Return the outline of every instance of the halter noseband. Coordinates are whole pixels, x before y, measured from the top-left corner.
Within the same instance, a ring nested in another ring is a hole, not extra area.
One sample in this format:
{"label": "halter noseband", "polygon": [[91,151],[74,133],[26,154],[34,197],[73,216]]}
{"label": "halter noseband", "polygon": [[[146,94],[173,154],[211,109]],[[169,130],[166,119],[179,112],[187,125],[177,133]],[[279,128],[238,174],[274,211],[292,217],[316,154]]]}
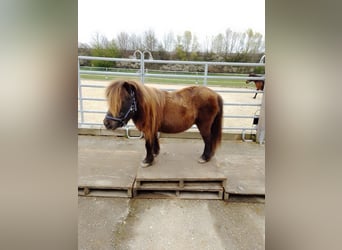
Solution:
{"label": "halter noseband", "polygon": [[129,120],[125,121],[130,114],[132,113],[134,114],[137,110],[137,105],[135,97],[135,94],[133,90],[131,88],[130,92],[131,100],[131,104],[129,108],[126,112],[124,116],[120,117],[114,117],[107,114],[105,117],[106,119],[119,122],[120,123],[120,127],[125,126]]}

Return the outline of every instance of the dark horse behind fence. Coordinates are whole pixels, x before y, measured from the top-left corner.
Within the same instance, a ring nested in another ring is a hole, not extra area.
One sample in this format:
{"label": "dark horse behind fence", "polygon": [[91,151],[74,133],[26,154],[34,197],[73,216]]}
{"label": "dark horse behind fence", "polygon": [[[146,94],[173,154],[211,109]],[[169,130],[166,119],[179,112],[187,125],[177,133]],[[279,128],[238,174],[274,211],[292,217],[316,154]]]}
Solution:
{"label": "dark horse behind fence", "polygon": [[[254,81],[255,85],[256,85],[256,89],[257,91],[260,90],[262,91],[264,88],[264,84],[265,84],[264,80],[259,80],[249,79],[251,80],[247,80],[246,83],[247,84]],[[247,76],[252,77],[260,77],[262,76],[252,73],[251,73]],[[257,95],[257,94],[256,92],[253,98],[255,99]]]}
{"label": "dark horse behind fence", "polygon": [[152,165],[155,156],[158,155],[160,149],[158,137],[158,132],[171,133],[178,133],[186,130],[196,123],[205,144],[203,153],[198,162],[203,163],[209,161],[214,154],[217,147],[221,143],[223,108],[223,101],[222,97],[212,90],[203,86],[192,86],[173,92],[169,92],[146,86],[140,83],[132,81],[115,81],[108,86],[106,90],[106,96],[109,108],[106,116],[103,122],[106,128],[113,130],[126,124],[131,118],[139,130],[143,132],[145,140],[146,156],[142,163],[142,167],[146,167]]}

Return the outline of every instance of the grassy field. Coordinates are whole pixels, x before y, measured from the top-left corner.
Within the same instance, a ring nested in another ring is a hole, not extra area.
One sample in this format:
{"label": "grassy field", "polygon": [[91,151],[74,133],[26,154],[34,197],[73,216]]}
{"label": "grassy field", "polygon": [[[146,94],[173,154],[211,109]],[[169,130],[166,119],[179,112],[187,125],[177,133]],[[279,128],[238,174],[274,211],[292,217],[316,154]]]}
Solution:
{"label": "grassy field", "polygon": [[[203,85],[203,78],[185,78],[187,77],[182,78],[176,77],[174,78],[170,77],[166,78],[158,77],[145,77],[145,83],[170,84],[195,85],[200,84],[198,85]],[[207,85],[210,86],[226,87],[239,88],[244,88],[255,89],[254,84],[246,84],[245,80],[233,79],[207,79]],[[81,74],[81,79],[96,80],[102,80],[106,81],[110,80],[127,79],[136,81],[140,81],[140,76],[122,76],[108,75],[104,75],[100,73],[95,75],[91,74]],[[234,74],[209,74],[209,76],[246,76],[248,75]],[[178,75],[193,75],[196,73],[189,73],[177,72]],[[163,73],[154,71],[150,71],[147,73],[154,74],[152,73],[161,74],[171,74],[165,72]],[[136,71],[124,71],[127,73],[136,73]],[[198,75],[203,75],[202,73]]]}

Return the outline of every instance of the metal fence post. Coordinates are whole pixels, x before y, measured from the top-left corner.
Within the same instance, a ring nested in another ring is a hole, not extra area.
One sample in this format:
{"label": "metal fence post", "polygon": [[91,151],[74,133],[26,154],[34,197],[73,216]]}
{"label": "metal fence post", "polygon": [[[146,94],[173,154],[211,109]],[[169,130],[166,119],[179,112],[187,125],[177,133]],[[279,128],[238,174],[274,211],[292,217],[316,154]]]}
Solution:
{"label": "metal fence post", "polygon": [[265,102],[266,86],[265,86],[263,91],[265,92],[263,94],[261,106],[259,119],[257,128],[256,137],[256,142],[260,144],[263,144],[265,141]]}
{"label": "metal fence post", "polygon": [[154,60],[153,59],[151,52],[147,50],[144,50],[143,52],[139,50],[136,50],[133,55],[134,58],[136,58],[136,53],[139,53],[141,57],[140,60],[140,73],[141,83],[144,84],[145,69],[144,60],[144,54],[147,53],[149,54],[149,59],[150,59]]}
{"label": "metal fence post", "polygon": [[85,123],[84,122],[84,119],[83,104],[82,91],[80,79],[80,61],[78,58],[78,89],[79,101],[81,117],[81,124]]}
{"label": "metal fence post", "polygon": [[208,70],[208,65],[206,62],[205,66],[204,75],[205,76],[203,81],[203,85],[206,86],[207,86],[207,82]]}
{"label": "metal fence post", "polygon": [[144,64],[144,53],[140,53],[141,55],[141,83],[144,84],[144,76],[145,72],[143,71],[145,71]]}

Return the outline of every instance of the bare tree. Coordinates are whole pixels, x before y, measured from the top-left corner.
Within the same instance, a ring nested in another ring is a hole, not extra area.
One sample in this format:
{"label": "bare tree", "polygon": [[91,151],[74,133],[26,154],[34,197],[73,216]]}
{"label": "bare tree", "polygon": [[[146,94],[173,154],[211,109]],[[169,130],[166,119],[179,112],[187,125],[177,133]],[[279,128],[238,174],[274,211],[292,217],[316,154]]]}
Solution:
{"label": "bare tree", "polygon": [[124,52],[126,52],[129,48],[129,34],[125,32],[121,32],[117,35],[116,40],[119,51],[120,50]]}
{"label": "bare tree", "polygon": [[170,32],[164,35],[163,42],[163,46],[166,51],[170,52],[174,50],[175,48],[175,41],[176,43],[174,36],[174,34],[171,30]]}
{"label": "bare tree", "polygon": [[[97,32],[92,36],[91,49],[92,47],[91,54],[92,56],[101,57],[116,57],[118,54],[118,52],[116,44],[114,40],[110,41],[103,35],[98,32]],[[115,62],[106,61],[92,60],[90,64],[96,67],[111,67],[115,65]]]}
{"label": "bare tree", "polygon": [[224,35],[223,48],[224,52],[226,56],[230,53],[232,52],[231,44],[232,42],[233,31],[229,28],[227,29],[226,30]]}
{"label": "bare tree", "polygon": [[129,38],[129,49],[134,50],[139,49],[143,49],[143,46],[141,36],[135,35],[137,34],[132,34]]}
{"label": "bare tree", "polygon": [[212,51],[217,54],[219,55],[223,55],[224,49],[224,38],[222,34],[221,33],[217,35],[213,38],[212,43]]}
{"label": "bare tree", "polygon": [[144,50],[145,49],[152,51],[156,50],[158,45],[158,41],[156,37],[155,33],[152,29],[148,29],[150,30],[145,31],[143,35],[143,45],[145,46]]}
{"label": "bare tree", "polygon": [[237,40],[236,43],[236,47],[235,52],[240,53],[241,53],[245,52],[246,44],[246,33],[244,33],[238,32],[236,36]]}
{"label": "bare tree", "polygon": [[198,41],[198,39],[196,35],[194,35],[192,41],[191,51],[194,52],[199,51],[200,49],[200,45]]}
{"label": "bare tree", "polygon": [[90,44],[92,48],[97,49],[102,49],[107,47],[109,42],[108,40],[104,35],[99,32],[95,32],[92,36],[91,42]]}
{"label": "bare tree", "polygon": [[254,33],[252,29],[248,29],[246,32],[246,37],[245,52],[248,53],[257,53],[261,52],[262,44],[263,40],[262,39],[262,34],[258,33],[259,32]]}
{"label": "bare tree", "polygon": [[183,60],[194,58],[199,58],[200,54],[196,53],[200,51],[204,52],[205,56],[210,55],[211,58],[213,53],[222,56],[227,56],[232,53],[241,53],[245,54],[254,53],[262,53],[265,49],[265,41],[262,34],[249,29],[244,32],[237,32],[233,31],[229,28],[227,28],[224,33],[220,33],[214,36],[206,36],[200,43],[197,37],[188,30],[177,36],[171,31],[165,33],[161,42],[157,38],[154,31],[150,29],[141,34],[130,34],[126,32],[119,33],[113,40],[109,41],[104,35],[99,32],[94,33],[91,41],[89,44],[89,50],[91,54],[101,56],[112,55],[127,57],[129,51],[138,49],[142,50],[146,49],[152,51],[174,52],[173,55],[175,55]]}
{"label": "bare tree", "polygon": [[183,47],[185,52],[189,53],[190,51],[192,39],[192,35],[190,31],[185,31],[183,36],[182,41]]}
{"label": "bare tree", "polygon": [[208,53],[211,51],[212,37],[208,36],[206,36],[203,40],[202,45],[203,43],[202,48],[203,52]]}
{"label": "bare tree", "polygon": [[233,53],[238,51],[238,42],[240,34],[236,32],[233,32],[231,38],[230,48],[230,52]]}

